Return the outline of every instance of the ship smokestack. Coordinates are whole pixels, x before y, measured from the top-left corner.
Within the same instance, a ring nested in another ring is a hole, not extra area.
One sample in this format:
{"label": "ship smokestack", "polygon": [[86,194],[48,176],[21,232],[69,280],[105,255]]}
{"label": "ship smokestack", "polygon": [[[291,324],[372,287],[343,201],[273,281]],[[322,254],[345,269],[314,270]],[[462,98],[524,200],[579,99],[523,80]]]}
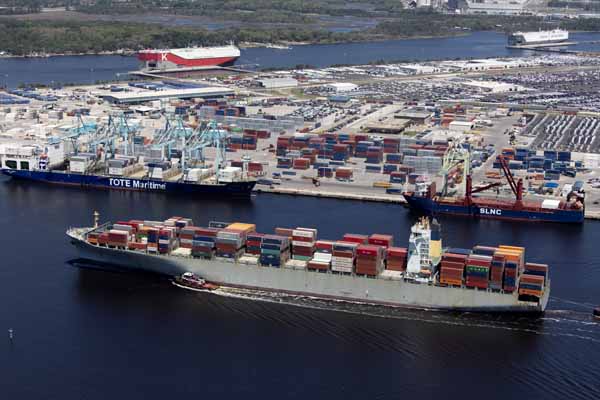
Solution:
{"label": "ship smokestack", "polygon": [[429,255],[431,262],[432,266],[436,266],[440,263],[442,254],[441,226],[436,219],[433,219],[430,224],[430,234]]}

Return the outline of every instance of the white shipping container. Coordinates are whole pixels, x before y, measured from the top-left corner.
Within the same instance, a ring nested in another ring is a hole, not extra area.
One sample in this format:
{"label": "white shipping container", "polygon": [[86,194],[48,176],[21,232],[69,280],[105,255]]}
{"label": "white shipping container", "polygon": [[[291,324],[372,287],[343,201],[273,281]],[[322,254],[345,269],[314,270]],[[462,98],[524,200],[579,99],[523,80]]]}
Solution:
{"label": "white shipping container", "polygon": [[190,257],[191,255],[191,249],[187,248],[183,248],[181,247],[176,249],[171,252],[171,255],[175,256]]}
{"label": "white shipping container", "polygon": [[258,256],[250,255],[246,254],[239,259],[239,263],[247,264],[252,265],[257,265],[258,263]]}
{"label": "white shipping container", "polygon": [[306,261],[298,260],[292,260],[294,259],[287,261],[284,265],[284,267],[294,269],[305,269],[307,265],[307,263]]}
{"label": "white shipping container", "polygon": [[347,267],[332,265],[331,269],[334,271],[339,272],[351,273],[353,272],[353,268],[351,267]]}
{"label": "white shipping container", "polygon": [[69,170],[72,172],[80,173],[84,173],[86,169],[86,162],[72,161],[71,161],[69,165]]}
{"label": "white shipping container", "polygon": [[301,247],[306,247],[310,248],[314,247],[314,242],[308,242],[296,241],[292,241],[292,245],[294,246]]}
{"label": "white shipping container", "polygon": [[352,262],[344,262],[336,261],[332,260],[332,266],[350,267],[353,267],[354,263]]}
{"label": "white shipping container", "polygon": [[335,261],[345,262],[346,261],[350,261],[354,260],[354,257],[348,257],[332,256],[332,260]]}
{"label": "white shipping container", "polygon": [[560,200],[548,199],[544,199],[541,206],[542,209],[558,209],[558,208],[560,204]]}
{"label": "white shipping container", "polygon": [[316,237],[316,233],[311,231],[305,230],[296,229],[292,231],[292,235],[294,236],[310,238],[314,238]]}
{"label": "white shipping container", "polygon": [[315,253],[312,260],[326,263],[330,263],[332,261],[332,257],[331,254],[323,253]]}
{"label": "white shipping container", "polygon": [[122,176],[123,174],[123,168],[117,167],[109,167],[109,175],[118,176]]}
{"label": "white shipping container", "polygon": [[162,179],[163,177],[163,170],[160,168],[151,168],[149,172],[150,173],[150,177],[156,179]]}

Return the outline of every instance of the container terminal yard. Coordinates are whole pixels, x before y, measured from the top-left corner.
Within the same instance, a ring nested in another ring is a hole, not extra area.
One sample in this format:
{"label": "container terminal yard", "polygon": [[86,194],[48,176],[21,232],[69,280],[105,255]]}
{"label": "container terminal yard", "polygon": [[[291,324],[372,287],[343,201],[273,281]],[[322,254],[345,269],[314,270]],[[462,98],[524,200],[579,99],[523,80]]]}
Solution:
{"label": "container terminal yard", "polygon": [[[465,190],[501,200],[514,198],[527,204],[537,201],[545,208],[558,208],[576,199],[582,212],[584,195],[586,218],[600,218],[600,115],[598,93],[600,59],[591,54],[552,54],[518,58],[332,67],[328,68],[255,72],[215,67],[174,71],[131,72],[131,80],[90,86],[55,88],[26,88],[0,93],[0,154],[3,171],[58,170],[68,175],[98,174],[120,184],[128,179],[148,179],[176,183],[213,184],[251,181],[255,191],[405,203],[403,193],[435,188],[445,196],[464,196]],[[523,188],[517,195],[516,182]]]}

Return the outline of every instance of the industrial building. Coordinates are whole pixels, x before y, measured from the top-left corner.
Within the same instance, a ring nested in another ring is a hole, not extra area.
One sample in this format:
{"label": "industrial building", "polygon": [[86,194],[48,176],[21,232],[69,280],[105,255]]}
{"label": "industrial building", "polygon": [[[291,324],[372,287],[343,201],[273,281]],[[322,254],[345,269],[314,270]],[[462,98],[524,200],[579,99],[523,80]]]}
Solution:
{"label": "industrial building", "polygon": [[394,118],[404,120],[408,120],[411,124],[416,125],[421,125],[426,124],[430,121],[433,114],[430,111],[411,109],[407,109],[409,110],[404,110],[396,113]]}
{"label": "industrial building", "polygon": [[449,130],[463,133],[469,131],[473,128],[473,122],[469,121],[462,121],[456,120],[449,123]]}
{"label": "industrial building", "polygon": [[177,89],[157,91],[112,92],[108,94],[104,94],[100,97],[109,102],[119,104],[125,104],[140,103],[157,100],[183,99],[200,98],[212,98],[226,96],[234,94],[234,90],[222,87],[203,87],[201,88]]}
{"label": "industrial building", "polygon": [[268,89],[275,89],[280,88],[297,87],[299,82],[295,79],[290,77],[282,77],[280,78],[269,78],[261,79],[257,80],[258,84],[263,88]]}

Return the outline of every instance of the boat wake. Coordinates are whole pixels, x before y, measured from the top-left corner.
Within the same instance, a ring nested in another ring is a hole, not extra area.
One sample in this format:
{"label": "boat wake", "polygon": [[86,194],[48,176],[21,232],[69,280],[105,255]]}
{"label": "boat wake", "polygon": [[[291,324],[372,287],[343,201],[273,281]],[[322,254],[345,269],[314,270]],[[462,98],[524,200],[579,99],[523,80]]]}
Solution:
{"label": "boat wake", "polygon": [[[512,314],[477,313],[445,311],[384,306],[341,300],[324,299],[314,297],[293,295],[268,291],[250,290],[226,287],[222,287],[210,293],[219,296],[256,301],[283,304],[324,311],[331,311],[362,315],[374,317],[413,321],[421,323],[429,323],[503,330],[533,334],[577,339],[600,343],[600,322],[593,319],[590,312],[562,309],[554,309],[548,310],[542,315]],[[577,303],[583,305],[588,306],[583,303]]]}

